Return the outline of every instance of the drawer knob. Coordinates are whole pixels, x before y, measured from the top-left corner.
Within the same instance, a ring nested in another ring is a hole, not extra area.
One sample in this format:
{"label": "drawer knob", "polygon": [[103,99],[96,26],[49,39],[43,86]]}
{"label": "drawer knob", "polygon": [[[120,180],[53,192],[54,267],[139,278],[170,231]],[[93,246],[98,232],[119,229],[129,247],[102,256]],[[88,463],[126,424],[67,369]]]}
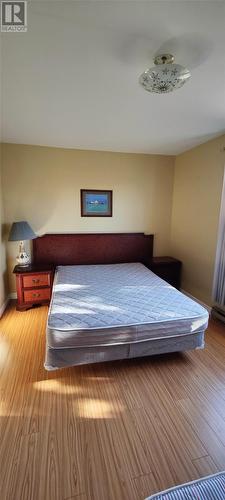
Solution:
{"label": "drawer knob", "polygon": [[39,283],[40,281],[40,279],[32,279],[32,282],[35,283]]}
{"label": "drawer knob", "polygon": [[41,294],[39,293],[33,293],[33,297],[40,297]]}

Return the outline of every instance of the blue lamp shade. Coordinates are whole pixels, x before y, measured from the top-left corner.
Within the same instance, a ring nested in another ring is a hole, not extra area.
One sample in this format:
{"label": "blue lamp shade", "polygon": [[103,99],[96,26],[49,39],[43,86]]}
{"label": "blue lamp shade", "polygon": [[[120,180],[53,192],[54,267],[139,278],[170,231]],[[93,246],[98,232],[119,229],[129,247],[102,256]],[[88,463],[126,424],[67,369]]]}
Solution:
{"label": "blue lamp shade", "polygon": [[26,221],[21,221],[19,222],[14,222],[12,225],[9,236],[9,241],[18,241],[31,240],[36,238],[37,237],[30,226]]}

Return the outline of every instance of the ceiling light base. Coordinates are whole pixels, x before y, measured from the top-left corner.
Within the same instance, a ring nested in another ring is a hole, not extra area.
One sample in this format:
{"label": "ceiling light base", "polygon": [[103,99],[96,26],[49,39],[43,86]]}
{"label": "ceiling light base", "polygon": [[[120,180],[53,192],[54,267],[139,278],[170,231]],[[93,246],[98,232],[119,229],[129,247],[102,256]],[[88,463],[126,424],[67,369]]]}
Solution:
{"label": "ceiling light base", "polygon": [[174,61],[174,56],[170,54],[160,54],[154,58],[154,63],[155,65],[166,64],[172,64]]}

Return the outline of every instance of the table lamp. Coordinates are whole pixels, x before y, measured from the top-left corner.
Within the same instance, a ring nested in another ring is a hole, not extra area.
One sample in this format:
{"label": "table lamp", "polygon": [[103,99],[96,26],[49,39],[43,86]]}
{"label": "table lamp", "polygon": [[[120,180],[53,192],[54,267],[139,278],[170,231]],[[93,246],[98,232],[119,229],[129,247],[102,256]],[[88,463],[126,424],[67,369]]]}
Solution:
{"label": "table lamp", "polygon": [[36,235],[31,228],[29,224],[25,221],[21,221],[17,222],[14,222],[12,225],[9,236],[9,241],[20,241],[19,248],[19,253],[16,259],[19,266],[29,266],[31,262],[31,257],[27,253],[25,250],[24,243],[25,240],[31,240],[36,238],[37,236]]}

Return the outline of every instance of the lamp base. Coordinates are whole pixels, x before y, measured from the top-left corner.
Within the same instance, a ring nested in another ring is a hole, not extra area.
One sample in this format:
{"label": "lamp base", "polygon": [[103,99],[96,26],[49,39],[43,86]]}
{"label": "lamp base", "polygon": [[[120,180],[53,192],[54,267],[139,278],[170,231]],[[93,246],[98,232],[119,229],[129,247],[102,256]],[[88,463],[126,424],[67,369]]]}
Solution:
{"label": "lamp base", "polygon": [[31,260],[29,256],[26,252],[22,252],[24,253],[19,253],[19,254],[16,258],[16,260],[18,265],[24,267],[29,266],[31,264]]}
{"label": "lamp base", "polygon": [[31,259],[30,257],[25,250],[23,241],[21,241],[19,247],[19,253],[17,257],[16,258],[17,264],[22,267],[26,267],[30,265],[31,263]]}

